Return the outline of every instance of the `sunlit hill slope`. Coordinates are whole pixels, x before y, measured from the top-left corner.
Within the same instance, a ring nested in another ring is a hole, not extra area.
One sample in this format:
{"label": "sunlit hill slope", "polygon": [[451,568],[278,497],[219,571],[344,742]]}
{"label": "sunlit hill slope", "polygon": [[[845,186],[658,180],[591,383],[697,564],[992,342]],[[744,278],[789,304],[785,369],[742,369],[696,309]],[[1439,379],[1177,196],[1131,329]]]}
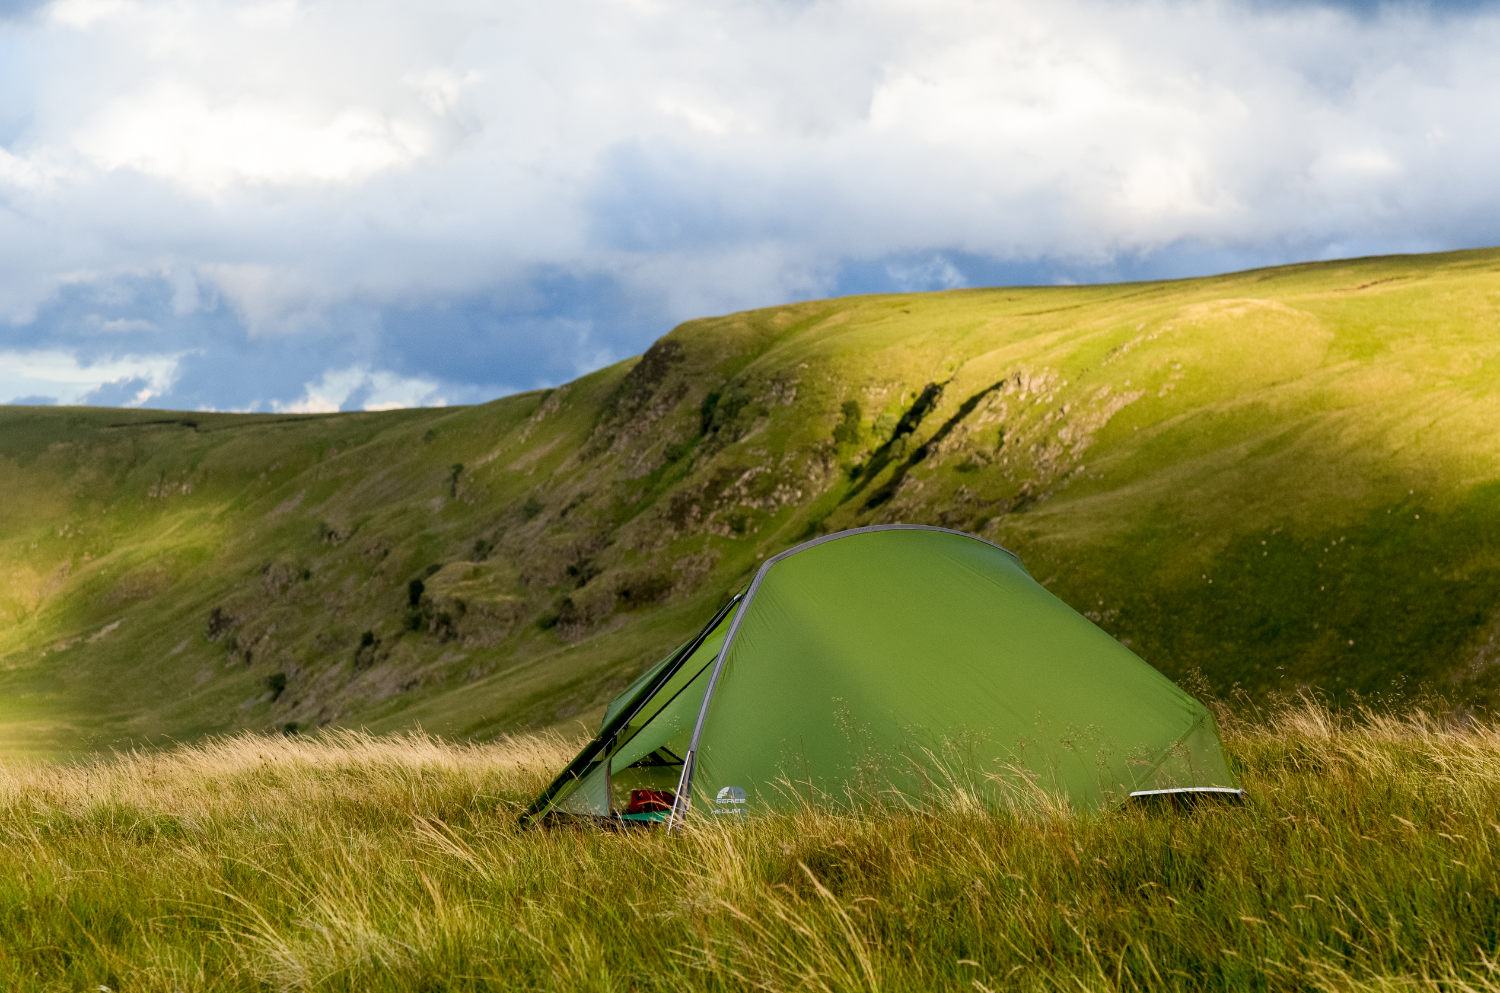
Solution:
{"label": "sunlit hill slope", "polygon": [[0,407],[0,751],[70,752],[238,727],[404,726],[469,737],[593,718],[610,694],[685,635],[766,556],[812,534],[873,522],[934,523],[976,532],[1016,550],[1039,580],[1172,677],[1265,695],[1313,685],[1337,694],[1437,691],[1459,705],[1485,705],[1497,695],[1500,648],[1500,250],[1293,266],[1198,280],[1096,287],[997,289],[852,298],[793,305],[685,323],[637,357],[560,387],[466,408],[295,417]]}

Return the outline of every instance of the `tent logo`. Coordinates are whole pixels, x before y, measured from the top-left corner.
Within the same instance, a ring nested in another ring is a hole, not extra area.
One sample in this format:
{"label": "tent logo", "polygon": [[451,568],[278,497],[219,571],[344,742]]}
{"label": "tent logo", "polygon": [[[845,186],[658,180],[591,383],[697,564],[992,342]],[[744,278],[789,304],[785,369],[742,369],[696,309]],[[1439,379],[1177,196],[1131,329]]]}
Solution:
{"label": "tent logo", "polygon": [[744,812],[737,807],[746,803],[746,792],[744,788],[736,786],[724,786],[717,792],[716,803],[722,809],[716,809],[714,813],[736,814]]}

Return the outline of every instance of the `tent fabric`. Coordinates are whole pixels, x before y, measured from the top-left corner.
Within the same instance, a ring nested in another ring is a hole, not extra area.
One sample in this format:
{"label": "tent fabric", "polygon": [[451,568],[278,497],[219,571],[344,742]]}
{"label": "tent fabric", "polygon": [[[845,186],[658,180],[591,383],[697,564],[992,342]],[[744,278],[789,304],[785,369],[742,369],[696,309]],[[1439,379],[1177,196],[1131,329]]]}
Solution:
{"label": "tent fabric", "polygon": [[642,693],[645,688],[671,663],[677,655],[688,643],[678,646],[671,652],[650,667],[608,704],[600,726],[601,732]]}
{"label": "tent fabric", "polygon": [[[944,529],[895,525],[840,532],[799,546],[764,563],[732,615],[721,616],[687,660],[628,721],[629,735],[601,751],[618,786],[659,785],[679,773],[674,820],[691,811],[737,816],[784,809],[808,800],[850,809],[876,803],[921,803],[957,791],[994,807],[1058,798],[1078,809],[1101,809],[1139,790],[1235,786],[1210,712],[1154,669],[1036,583],[1014,555],[979,538]],[[590,804],[593,815],[608,816],[612,809],[591,782],[589,790],[574,786],[568,809]]]}
{"label": "tent fabric", "polygon": [[571,814],[594,816],[607,816],[610,808],[611,778],[609,774],[609,761],[605,760],[592,766],[589,771],[579,779],[576,787],[565,797],[561,799],[560,809]]}

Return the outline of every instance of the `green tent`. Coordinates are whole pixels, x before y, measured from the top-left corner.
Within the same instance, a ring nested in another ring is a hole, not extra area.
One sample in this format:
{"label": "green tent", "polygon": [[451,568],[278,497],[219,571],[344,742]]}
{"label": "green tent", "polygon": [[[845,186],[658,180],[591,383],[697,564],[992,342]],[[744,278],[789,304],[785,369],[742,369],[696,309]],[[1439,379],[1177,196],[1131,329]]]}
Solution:
{"label": "green tent", "polygon": [[874,803],[921,803],[924,798],[961,793],[998,808],[1045,796],[1091,810],[1140,794],[1238,794],[1211,715],[1201,704],[1038,584],[1012,553],[974,536],[940,528],[891,525],[855,529],[811,540],[765,561],[746,590],[729,601],[696,636],[649,669],[610,704],[598,735],[522,816],[525,823],[570,816],[609,820],[679,820],[691,811],[733,817],[813,802],[853,808]]}

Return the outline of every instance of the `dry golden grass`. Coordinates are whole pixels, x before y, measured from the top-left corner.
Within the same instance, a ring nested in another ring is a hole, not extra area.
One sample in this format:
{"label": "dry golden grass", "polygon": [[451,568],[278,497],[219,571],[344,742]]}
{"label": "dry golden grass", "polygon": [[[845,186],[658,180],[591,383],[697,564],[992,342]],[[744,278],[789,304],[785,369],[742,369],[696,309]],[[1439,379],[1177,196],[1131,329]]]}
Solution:
{"label": "dry golden grass", "polygon": [[572,744],[555,737],[518,737],[488,745],[454,745],[421,735],[236,736],[160,753],[133,753],[76,765],[0,766],[0,987],[21,990],[284,990],[653,989],[878,990],[1123,989],[1500,990],[1500,874],[1500,726],[1449,722],[1427,713],[1339,715],[1302,703],[1251,719],[1224,715],[1227,742],[1253,798],[1247,807],[1168,812],[987,814],[961,802],[936,811],[855,817],[810,810],[729,828],[698,827],[681,835],[518,830],[515,815],[569,755]]}

